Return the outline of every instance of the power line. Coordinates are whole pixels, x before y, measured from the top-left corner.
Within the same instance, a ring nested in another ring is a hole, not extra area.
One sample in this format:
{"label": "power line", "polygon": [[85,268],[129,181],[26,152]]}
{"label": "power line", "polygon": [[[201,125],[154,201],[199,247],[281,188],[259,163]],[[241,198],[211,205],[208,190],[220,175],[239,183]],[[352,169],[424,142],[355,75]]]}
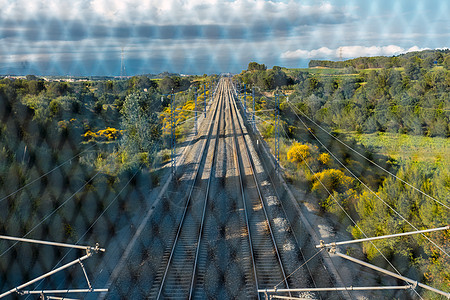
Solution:
{"label": "power line", "polygon": [[[50,217],[58,210],[63,206],[71,199],[80,191],[84,189],[84,187],[90,183],[101,171],[100,169],[97,173],[86,182],[74,193],[61,204],[49,214],[45,217],[36,225],[23,236],[22,238],[26,237]],[[0,258],[1,257],[5,254],[17,244],[19,242],[15,242],[15,243],[2,253],[0,254]]]}
{"label": "power line", "polygon": [[[403,220],[407,223],[413,228],[417,231],[420,230],[410,222],[399,213],[376,193],[366,184],[360,179],[331,152],[317,137],[306,125],[293,108],[293,112],[302,123],[303,125],[313,136],[327,151],[331,155],[332,155],[334,159],[352,175],[358,181],[376,197],[381,201]],[[425,235],[422,233],[421,235],[424,237],[437,248],[443,253],[447,256],[450,257],[450,255],[443,249],[433,241]],[[288,102],[289,105],[292,109],[292,104]]]}
{"label": "power line", "polygon": [[[296,110],[300,113],[311,122],[314,124],[327,134],[347,148],[366,160],[379,168],[390,175],[399,180],[403,183],[414,189],[416,191],[427,197],[440,204],[450,210],[450,206],[449,206],[435,198],[431,196],[419,189],[384,168],[372,160],[363,155],[351,147],[329,132],[305,114],[299,109]],[[293,106],[292,104],[288,102],[291,107]],[[295,108],[294,106],[293,111]]]}
{"label": "power line", "polygon": [[[366,234],[362,229],[353,219],[341,205],[337,200],[333,194],[328,189],[320,179],[319,177],[316,177],[321,185],[332,198],[334,201],[359,231],[367,238],[369,237]],[[398,275],[402,275],[401,274],[389,260],[381,251],[371,240],[370,242],[371,244],[393,269]],[[312,174],[316,175],[316,174],[307,162],[303,157],[301,154],[300,156],[305,164],[311,172]],[[422,300],[422,297],[414,290],[414,291]],[[283,129],[286,136],[287,136],[287,134],[284,129]]]}
{"label": "power line", "polygon": [[[142,168],[144,164],[145,163],[142,163],[137,170],[133,175],[117,194],[116,196],[101,213],[96,219],[90,226],[77,241],[74,245],[78,245],[84,237],[94,226],[99,220],[106,212],[117,199],[123,191],[129,184]],[[59,264],[67,257],[71,251],[73,249],[71,249],[56,263],[52,270],[56,269]],[[34,290],[36,290],[43,282],[42,280],[35,288]],[[153,150],[157,149],[156,148],[156,143],[153,147]],[[98,275],[97,275],[93,281],[94,284],[96,280],[96,279]]]}
{"label": "power line", "polygon": [[0,203],[1,202],[10,197],[14,195],[35,182],[51,173],[64,165],[71,161],[75,158],[79,156],[83,153],[95,146],[95,144],[94,144],[89,147],[76,155],[72,157],[56,167],[37,178],[26,184],[15,191],[0,199]]}

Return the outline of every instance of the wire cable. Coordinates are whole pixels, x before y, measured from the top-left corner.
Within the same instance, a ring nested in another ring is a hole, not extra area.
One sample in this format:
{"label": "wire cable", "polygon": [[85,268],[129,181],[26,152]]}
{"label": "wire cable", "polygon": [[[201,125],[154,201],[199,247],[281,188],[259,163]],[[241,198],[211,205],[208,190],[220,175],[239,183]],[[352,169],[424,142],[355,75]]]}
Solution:
{"label": "wire cable", "polygon": [[34,183],[40,179],[48,175],[74,159],[79,156],[83,153],[89,150],[96,145],[94,144],[91,145],[91,146],[62,163],[51,170],[47,172],[39,177],[26,184],[15,191],[4,197],[0,199],[0,203],[1,202],[10,197],[14,195],[22,190],[28,186]]}
{"label": "wire cable", "polygon": [[[317,178],[319,182],[326,191],[332,198],[336,203],[338,206],[344,213],[354,225],[367,239],[368,237],[367,235],[354,220],[341,205],[337,200],[335,197],[318,177]],[[369,241],[372,245],[385,260],[393,269],[398,275],[402,275],[401,274],[398,270],[372,241]],[[305,164],[311,172],[312,174],[316,175],[316,174],[311,167],[303,157],[301,154],[300,156]],[[418,293],[415,289],[413,289],[416,294],[422,299],[423,299]],[[283,131],[284,131],[286,136],[288,136],[286,132],[283,127]],[[300,154],[298,150],[298,154]],[[409,284],[408,282],[405,283]]]}
{"label": "wire cable", "polygon": [[[142,168],[145,163],[141,163],[137,170],[133,175],[117,194],[115,197],[101,213],[96,219],[76,242],[75,245],[77,245],[81,242],[84,237],[94,226],[110,207],[118,198],[120,195],[125,189]],[[56,269],[69,254],[73,249],[69,249],[66,253],[55,265],[52,269],[52,270]],[[40,285],[45,281],[41,280],[36,286],[33,290],[37,290]],[[26,299],[30,296],[32,294],[28,295]],[[91,282],[94,283],[94,281]]]}
{"label": "wire cable", "polygon": [[319,251],[318,251],[312,256],[301,265],[295,270],[290,274],[287,276],[286,276],[285,280],[280,281],[279,283],[274,286],[274,290],[275,289],[282,283],[290,277],[295,273],[301,268],[314,258],[316,256],[324,250],[326,248],[323,248]]}
{"label": "wire cable", "polygon": [[[310,128],[308,128],[304,122],[294,110],[293,111],[294,113],[301,122],[303,125],[313,136],[327,151],[330,155],[332,155],[335,160],[343,167],[356,179],[377,198],[381,201],[390,209],[404,221],[417,231],[420,230],[405,218],[390,205],[384,200],[376,193],[366,184],[360,179],[331,152],[317,137],[312,131]],[[441,247],[428,237],[425,234],[421,233],[421,235],[425,238],[431,243],[438,249],[447,256],[450,257],[450,255]],[[292,104],[288,103],[291,107],[292,109]]]}
{"label": "wire cable", "polygon": [[294,106],[289,102],[288,103],[293,109],[295,114],[295,109],[307,119],[318,127],[328,135],[353,152],[367,161],[371,163],[382,170],[395,178],[403,183],[407,185],[428,198],[431,199],[436,202],[450,210],[450,206],[449,206],[421,190],[412,185],[396,175],[389,171],[384,168],[372,160],[368,158],[351,147],[329,132],[304,113],[299,109]]}
{"label": "wire cable", "polygon": [[[86,182],[74,193],[61,204],[49,214],[45,217],[36,225],[23,236],[21,237],[24,238],[26,237],[50,217],[63,206],[70,200],[79,192],[84,189],[84,187],[90,183],[101,171],[98,171],[97,173]],[[19,242],[17,241],[2,253],[0,254],[0,258],[16,245]]]}

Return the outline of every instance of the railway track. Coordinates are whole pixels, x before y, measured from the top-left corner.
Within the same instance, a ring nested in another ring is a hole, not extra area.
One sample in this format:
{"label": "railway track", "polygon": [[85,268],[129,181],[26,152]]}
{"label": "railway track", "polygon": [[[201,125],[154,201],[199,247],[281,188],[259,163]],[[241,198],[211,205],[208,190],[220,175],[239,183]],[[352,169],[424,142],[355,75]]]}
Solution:
{"label": "railway track", "polygon": [[241,188],[242,199],[245,212],[249,243],[250,243],[250,255],[254,266],[253,271],[255,275],[255,281],[258,289],[273,287],[278,284],[284,288],[289,288],[289,284],[286,278],[286,273],[267,212],[259,184],[257,179],[255,170],[244,135],[241,122],[238,117],[238,112],[236,104],[229,88],[229,97],[230,101],[228,102],[230,114],[230,118],[234,134],[236,163],[239,167],[239,173]]}
{"label": "railway track", "polygon": [[[180,215],[170,232],[166,246],[161,258],[160,266],[153,278],[152,288],[147,295],[152,299],[204,299],[231,298],[260,299],[264,296],[257,293],[257,289],[275,288],[305,287],[315,285],[309,273],[300,277],[301,282],[294,277],[287,277],[293,270],[304,261],[294,236],[288,229],[283,232],[273,224],[274,210],[267,203],[260,183],[249,143],[249,137],[231,91],[232,87],[230,79],[222,78],[219,83],[215,99],[210,111],[211,116],[208,129],[202,128],[206,139],[201,149],[200,157]],[[288,293],[283,296],[298,296]],[[292,246],[286,250],[286,243]],[[281,216],[284,212],[277,211]]]}
{"label": "railway track", "polygon": [[[151,291],[151,299],[181,299],[192,298],[192,296],[198,260],[198,253],[201,242],[211,180],[211,174],[213,170],[217,148],[223,101],[221,95],[223,91],[219,89],[218,101],[216,101],[212,119],[209,126],[207,140],[203,147],[201,157],[195,176],[185,203],[184,211],[179,223],[171,248],[166,250],[163,257],[163,262],[162,266],[156,275],[154,287]],[[212,146],[213,157],[208,155]],[[201,178],[208,178],[206,181]],[[214,140],[212,145],[210,140]]]}

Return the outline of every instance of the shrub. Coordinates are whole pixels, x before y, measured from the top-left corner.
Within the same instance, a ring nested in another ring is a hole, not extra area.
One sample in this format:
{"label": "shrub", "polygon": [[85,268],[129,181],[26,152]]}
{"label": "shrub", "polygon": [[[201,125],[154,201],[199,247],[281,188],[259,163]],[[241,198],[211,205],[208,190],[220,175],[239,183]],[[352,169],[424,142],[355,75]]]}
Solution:
{"label": "shrub", "polygon": [[295,163],[295,162],[300,164],[310,156],[310,147],[307,145],[301,144],[297,142],[294,142],[292,146],[290,148],[287,153],[287,156],[288,160]]}
{"label": "shrub", "polygon": [[345,175],[341,170],[333,169],[327,169],[323,171],[316,173],[312,178],[312,186],[311,190],[321,199],[326,199],[329,195],[329,193],[333,193],[335,191],[339,193],[343,193],[351,188],[353,184],[353,179],[350,177]]}

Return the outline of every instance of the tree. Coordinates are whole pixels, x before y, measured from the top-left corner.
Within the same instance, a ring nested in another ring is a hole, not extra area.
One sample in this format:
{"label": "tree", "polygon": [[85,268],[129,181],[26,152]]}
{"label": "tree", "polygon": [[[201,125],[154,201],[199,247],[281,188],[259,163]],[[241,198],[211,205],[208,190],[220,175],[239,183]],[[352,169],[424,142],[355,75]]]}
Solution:
{"label": "tree", "polygon": [[446,70],[450,70],[450,55],[447,55],[444,60],[444,67]]}
{"label": "tree", "polygon": [[150,107],[152,103],[157,100],[151,98],[148,93],[144,93],[139,91],[127,96],[125,100],[121,111],[122,115],[122,128],[124,132],[121,144],[121,148],[129,155],[135,155],[141,153],[145,153],[149,155],[154,151],[153,147],[161,135],[161,129],[156,112]]}
{"label": "tree", "polygon": [[268,68],[263,64],[259,64],[256,62],[250,62],[248,65],[248,69],[246,70],[250,71],[257,70],[264,71]]}
{"label": "tree", "polygon": [[410,59],[409,59],[405,66],[405,73],[413,80],[418,80],[421,73],[421,69],[420,69],[422,62],[422,60],[418,57],[416,56]]}
{"label": "tree", "polygon": [[283,69],[279,66],[273,66],[272,70],[273,68],[273,71],[278,72],[279,72]]}

